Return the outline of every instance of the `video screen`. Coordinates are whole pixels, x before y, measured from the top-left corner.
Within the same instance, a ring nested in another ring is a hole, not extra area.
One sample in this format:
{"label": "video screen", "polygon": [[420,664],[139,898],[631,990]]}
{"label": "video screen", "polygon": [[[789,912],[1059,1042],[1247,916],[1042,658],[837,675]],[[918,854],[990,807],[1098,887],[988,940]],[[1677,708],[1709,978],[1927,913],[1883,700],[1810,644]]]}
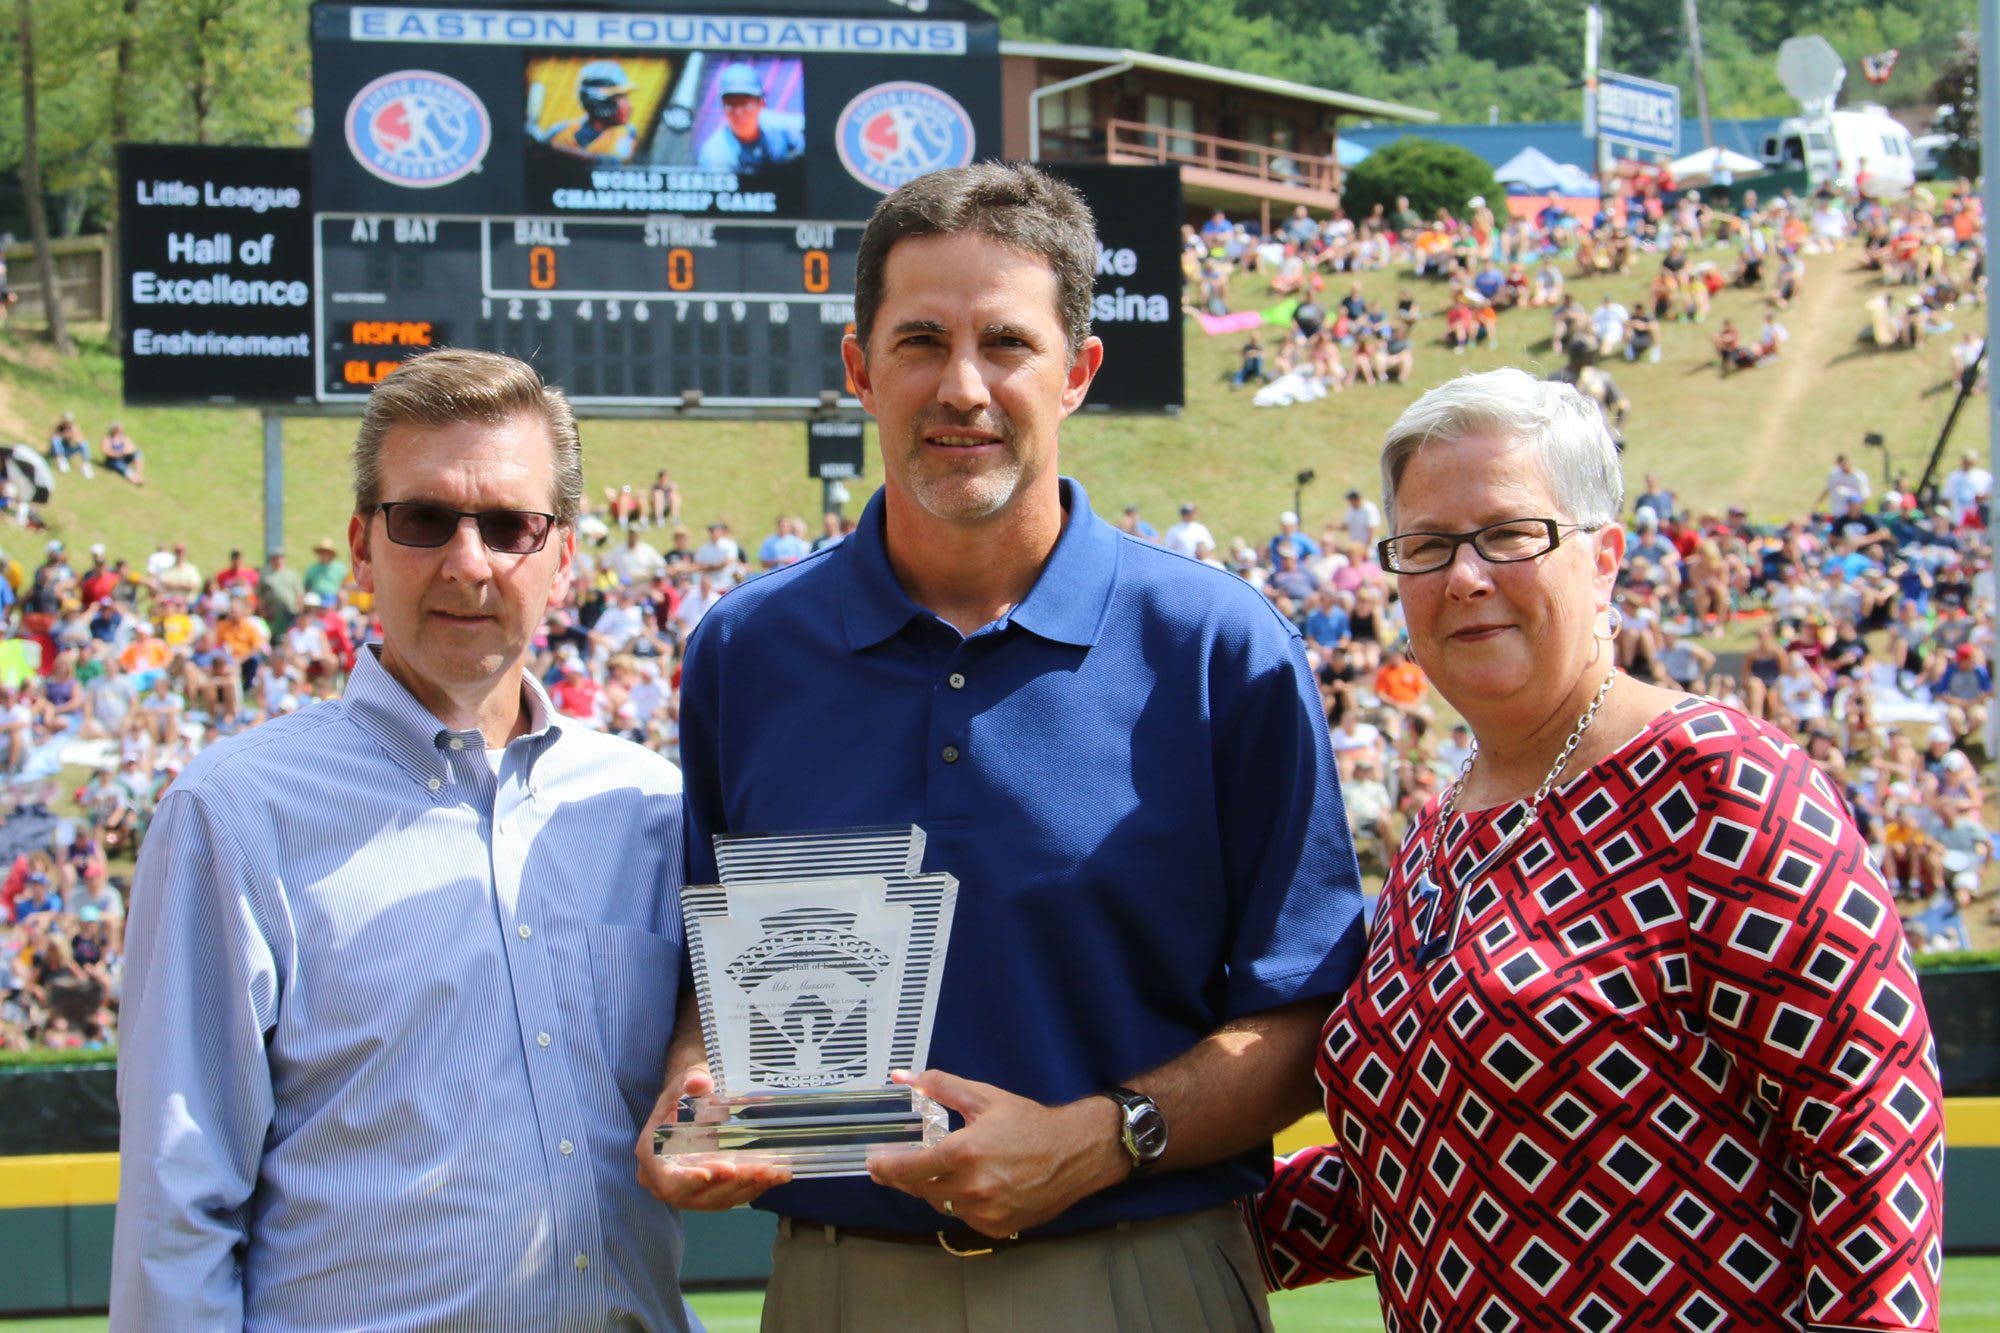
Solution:
{"label": "video screen", "polygon": [[693,52],[675,56],[531,53],[525,61],[527,181],[531,204],[554,213],[796,215],[803,207],[806,152],[803,62],[796,58]]}

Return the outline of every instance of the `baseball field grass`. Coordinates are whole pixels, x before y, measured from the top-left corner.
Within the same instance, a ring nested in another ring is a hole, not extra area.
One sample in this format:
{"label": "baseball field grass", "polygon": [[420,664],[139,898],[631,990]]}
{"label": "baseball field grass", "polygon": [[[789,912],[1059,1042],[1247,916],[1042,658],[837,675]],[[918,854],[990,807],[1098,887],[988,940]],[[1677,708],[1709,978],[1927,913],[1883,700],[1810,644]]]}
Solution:
{"label": "baseball field grass", "polygon": [[[1376,1333],[1383,1328],[1372,1284],[1357,1282],[1313,1287],[1272,1297],[1273,1322],[1279,1333]],[[1970,1256],[1946,1259],[1942,1329],[1946,1333],[1984,1333],[2000,1329],[2000,1257]],[[689,1303],[711,1333],[756,1333],[762,1307],[761,1291],[712,1291],[693,1294]],[[0,1320],[5,1333],[101,1333],[108,1325],[100,1315],[54,1319]]]}

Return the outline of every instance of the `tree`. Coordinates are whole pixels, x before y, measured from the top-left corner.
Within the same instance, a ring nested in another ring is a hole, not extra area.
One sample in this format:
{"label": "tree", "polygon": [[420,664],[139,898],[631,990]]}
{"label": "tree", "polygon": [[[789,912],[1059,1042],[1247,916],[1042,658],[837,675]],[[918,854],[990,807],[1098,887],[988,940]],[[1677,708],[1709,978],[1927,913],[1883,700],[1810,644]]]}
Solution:
{"label": "tree", "polygon": [[1453,6],[1460,50],[1490,61],[1503,68],[1546,62],[1564,68],[1578,68],[1583,54],[1583,5],[1569,0],[1518,0],[1498,5],[1485,0],[1456,0]]}
{"label": "tree", "polygon": [[1930,96],[1944,111],[1941,127],[1945,133],[1955,136],[1939,154],[1940,166],[1946,175],[1970,179],[1979,175],[1982,152],[1979,77],[1979,56],[1976,36],[1961,35],[1956,53],[1947,61],[1930,90]]}
{"label": "tree", "polygon": [[1388,77],[1381,95],[1391,100],[1435,108],[1445,122],[1485,122],[1495,106],[1505,119],[1554,121],[1576,118],[1580,105],[1580,94],[1571,87],[1572,74],[1541,63],[1504,69],[1460,51],[1432,65],[1405,70]]}
{"label": "tree", "polygon": [[[1602,65],[1618,71],[1643,76],[1655,76],[1666,64],[1687,50],[1687,36],[1683,22],[1683,6],[1668,0],[1604,0],[1604,48],[1601,53]],[[1684,103],[1692,109],[1694,99],[1684,82]],[[1706,37],[1708,21],[1704,16],[1703,30]]]}
{"label": "tree", "polygon": [[[45,194],[63,213],[49,222],[55,236],[109,224],[115,213],[115,148],[122,141],[288,144],[299,142],[300,112],[310,101],[307,0],[30,0],[36,19],[40,164]],[[17,24],[0,24],[0,96],[17,105],[19,63]],[[0,116],[0,170],[12,175],[22,159],[18,115]],[[0,190],[0,230],[26,231],[24,209],[10,188]]]}
{"label": "tree", "polygon": [[1489,164],[1466,148],[1406,135],[1377,150],[1347,173],[1342,202],[1350,216],[1367,216],[1377,204],[1393,210],[1397,195],[1407,196],[1412,208],[1425,217],[1442,208],[1461,213],[1474,195],[1498,201],[1502,193]]}
{"label": "tree", "polygon": [[1451,53],[1456,46],[1456,32],[1446,12],[1444,0],[1402,0],[1386,7],[1381,18],[1369,31],[1369,40],[1382,64],[1392,70],[1419,68],[1433,63]]}
{"label": "tree", "polygon": [[22,155],[21,176],[39,280],[42,287],[50,340],[61,354],[74,355],[76,349],[69,335],[54,271],[41,177],[39,136],[37,120],[37,69],[34,51],[34,25],[31,0],[16,0],[19,38],[19,64],[22,89]]}

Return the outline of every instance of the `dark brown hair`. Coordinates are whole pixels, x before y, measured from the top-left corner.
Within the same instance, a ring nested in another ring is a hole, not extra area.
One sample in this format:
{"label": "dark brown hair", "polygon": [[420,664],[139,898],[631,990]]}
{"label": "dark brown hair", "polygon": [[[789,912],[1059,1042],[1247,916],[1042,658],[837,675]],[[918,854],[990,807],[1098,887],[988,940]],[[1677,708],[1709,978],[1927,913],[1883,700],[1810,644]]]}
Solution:
{"label": "dark brown hair", "polygon": [[937,171],[904,185],[878,204],[864,232],[857,257],[855,307],[857,336],[865,353],[883,296],[887,258],[897,242],[917,237],[977,233],[1045,260],[1056,276],[1058,310],[1071,360],[1090,334],[1096,255],[1094,220],[1082,198],[1072,187],[1025,163],[985,162],[962,168]]}

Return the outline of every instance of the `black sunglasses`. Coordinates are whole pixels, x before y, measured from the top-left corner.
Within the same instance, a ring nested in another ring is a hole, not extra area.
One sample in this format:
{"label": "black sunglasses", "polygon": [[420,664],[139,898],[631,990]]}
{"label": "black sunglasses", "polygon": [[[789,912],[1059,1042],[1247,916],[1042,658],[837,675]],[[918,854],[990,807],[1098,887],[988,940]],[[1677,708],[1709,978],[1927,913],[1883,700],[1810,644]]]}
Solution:
{"label": "black sunglasses", "polygon": [[373,507],[384,516],[387,535],[395,544],[418,548],[437,548],[448,544],[464,520],[474,520],[483,543],[492,553],[523,555],[541,551],[556,520],[555,514],[523,510],[503,509],[469,512],[426,502],[381,502]]}

